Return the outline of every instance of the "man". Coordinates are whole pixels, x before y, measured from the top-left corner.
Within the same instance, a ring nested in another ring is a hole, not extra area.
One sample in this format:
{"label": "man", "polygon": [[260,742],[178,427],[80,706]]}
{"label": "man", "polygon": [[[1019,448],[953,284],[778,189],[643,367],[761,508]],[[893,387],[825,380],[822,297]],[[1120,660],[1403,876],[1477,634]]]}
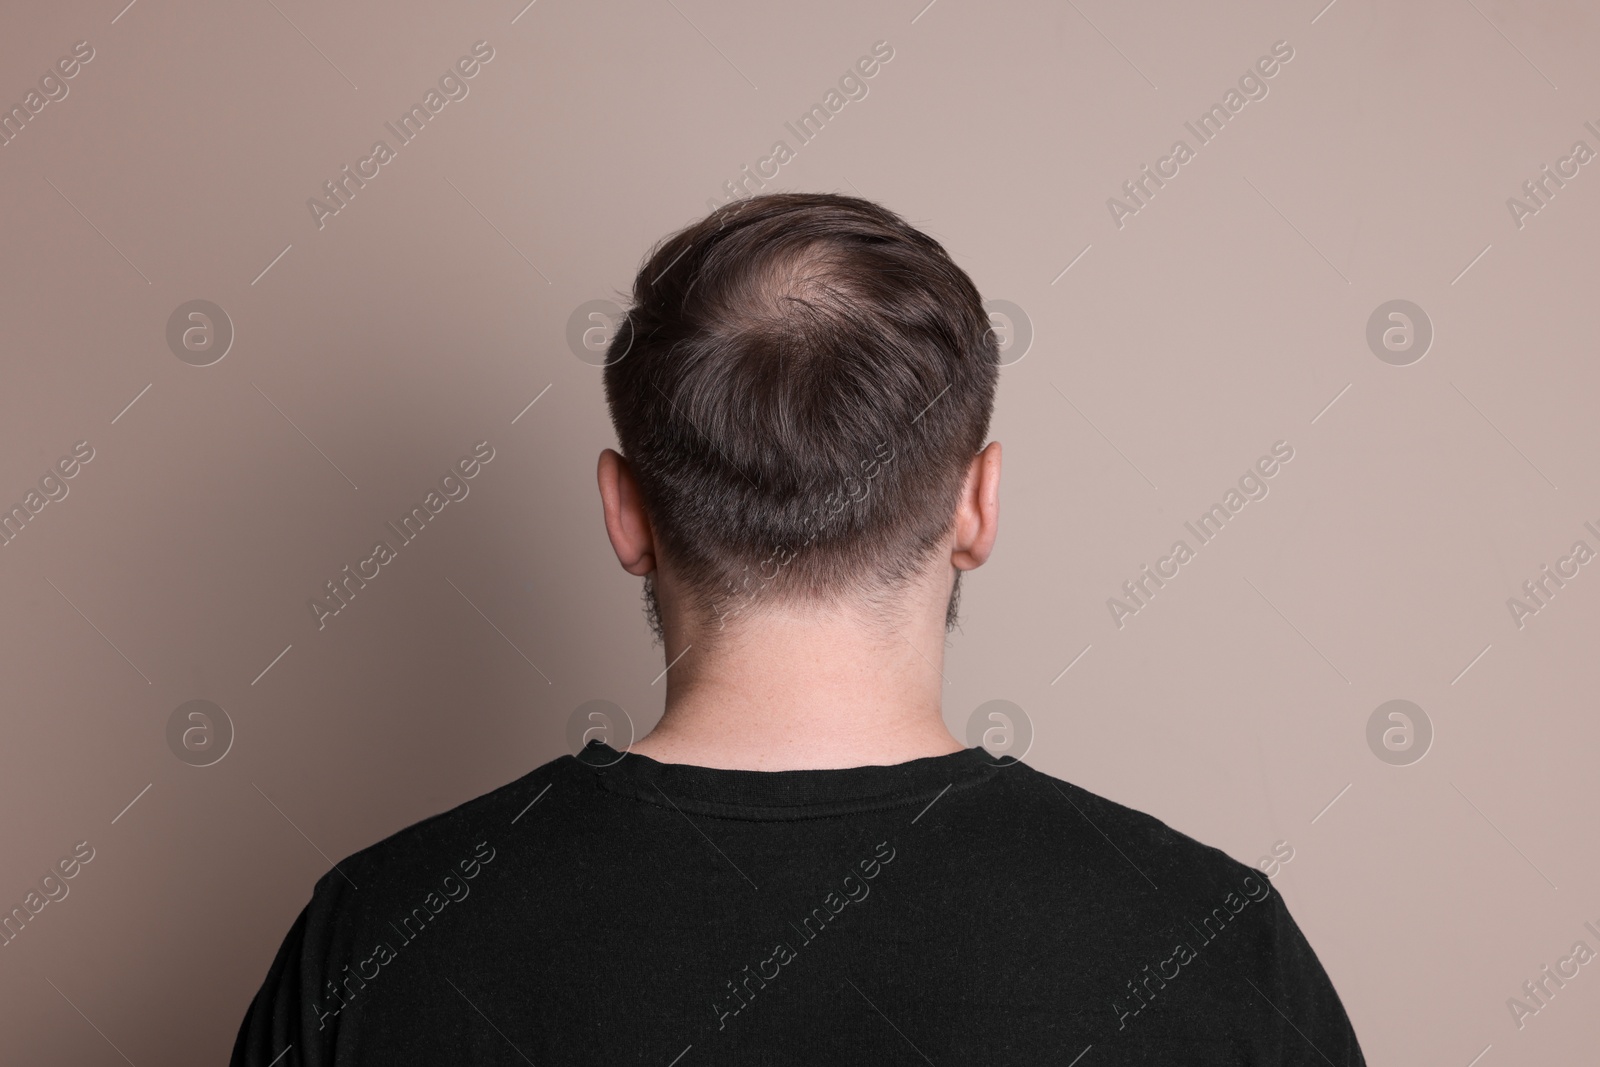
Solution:
{"label": "man", "polygon": [[351,856],[321,880],[283,945],[238,1034],[234,1064],[705,1064],[1363,1064],[1355,1034],[1325,973],[1266,876],[1141,814],[954,738],[941,717],[941,663],[961,572],[981,566],[996,543],[1001,447],[986,441],[999,355],[978,291],[937,243],[878,205],[837,195],[776,194],[728,204],[658,246],[638,274],[628,317],[609,348],[604,385],[622,452],[603,451],[597,473],[605,527],[622,568],[644,578],[647,607],[670,665],[661,723],[626,753],[599,742]]}

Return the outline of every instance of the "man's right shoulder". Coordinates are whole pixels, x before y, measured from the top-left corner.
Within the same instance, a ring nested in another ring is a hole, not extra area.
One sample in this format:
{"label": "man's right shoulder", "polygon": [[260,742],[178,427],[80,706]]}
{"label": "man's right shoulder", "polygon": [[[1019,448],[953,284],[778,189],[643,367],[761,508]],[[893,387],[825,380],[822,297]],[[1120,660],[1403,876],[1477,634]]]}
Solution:
{"label": "man's right shoulder", "polygon": [[1175,828],[1158,817],[1109,798],[1023,763],[997,774],[1008,803],[1018,804],[1037,818],[1065,831],[1073,830],[1089,854],[1099,853],[1111,870],[1123,870],[1165,898],[1170,894],[1206,899],[1216,892],[1237,888],[1248,875],[1264,883],[1266,875],[1221,850]]}

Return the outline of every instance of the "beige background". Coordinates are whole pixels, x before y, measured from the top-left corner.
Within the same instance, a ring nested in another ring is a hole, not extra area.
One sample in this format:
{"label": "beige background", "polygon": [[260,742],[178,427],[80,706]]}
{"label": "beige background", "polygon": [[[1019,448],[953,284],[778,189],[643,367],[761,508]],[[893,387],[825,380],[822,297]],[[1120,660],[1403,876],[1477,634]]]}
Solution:
{"label": "beige background", "polygon": [[[1276,881],[1333,977],[1373,1064],[1567,1064],[1591,1059],[1600,1027],[1600,965],[1587,967],[1519,1032],[1505,1002],[1600,922],[1595,834],[1600,563],[1587,566],[1519,630],[1505,601],[1600,522],[1594,272],[1600,165],[1588,165],[1519,230],[1505,201],[1600,123],[1594,14],[1576,0],[991,3],[750,5],[714,0],[315,4],[307,0],[73,0],[0,15],[0,100],[10,106],[81,39],[96,55],[0,154],[0,286],[5,382],[0,394],[0,504],[19,500],[57,458],[87,439],[96,456],[0,553],[5,744],[0,749],[0,901],[9,909],[79,840],[96,856],[0,955],[1,1059],[24,1064],[218,1064],[282,935],[329,862],[561,755],[570,712],[587,699],[615,700],[647,728],[659,712],[661,657],[602,535],[592,481],[595,451],[612,442],[597,375],[564,340],[573,309],[626,287],[648,243],[698,216],[853,64],[884,39],[895,55],[770,187],[855,192],[887,204],[942,239],[987,296],[1023,307],[1037,336],[1003,377],[993,435],[1006,444],[1004,532],[994,561],[968,582],[946,669],[952,730],[989,699],[1015,701],[1033,723],[1032,762],[1253,862],[1282,839],[1296,851]],[[482,439],[497,455],[415,543],[319,632],[306,603]],[[1279,439],[1296,450],[1270,486],[1121,630],[1105,604]],[[1295,58],[1120,230],[1105,204],[1280,39]],[[320,231],[306,204],[481,39],[495,58]],[[1373,309],[1397,297],[1422,306],[1437,333],[1427,356],[1405,367],[1379,361],[1364,338]],[[237,335],[221,362],[196,368],[167,348],[167,317],[192,298],[225,308]],[[193,698],[220,704],[237,733],[225,759],[198,769],[168,749],[167,719]],[[1419,704],[1436,732],[1426,759],[1393,767],[1368,749],[1368,716],[1397,697]]]}

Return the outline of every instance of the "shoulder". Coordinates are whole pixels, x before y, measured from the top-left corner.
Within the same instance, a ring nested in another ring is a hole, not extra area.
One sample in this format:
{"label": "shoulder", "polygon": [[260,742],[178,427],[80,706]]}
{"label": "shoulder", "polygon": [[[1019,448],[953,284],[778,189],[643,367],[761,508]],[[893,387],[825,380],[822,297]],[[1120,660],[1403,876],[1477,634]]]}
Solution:
{"label": "shoulder", "polygon": [[1085,843],[1085,850],[1099,850],[1108,862],[1113,861],[1141,876],[1144,883],[1164,898],[1179,896],[1205,900],[1233,889],[1266,897],[1266,875],[1219,849],[1177,829],[1159,818],[1022,763],[1007,769],[996,776],[1014,804],[1034,811],[1059,831]]}
{"label": "shoulder", "polygon": [[358,904],[365,910],[388,897],[410,899],[422,890],[447,890],[446,878],[475,877],[482,865],[491,864],[506,842],[546,823],[527,816],[537,805],[562,802],[564,794],[584,785],[591,776],[572,756],[560,756],[512,781],[447,810],[418,821],[338,861],[317,882],[312,895],[312,910],[324,912]]}
{"label": "shoulder", "polygon": [[[517,853],[539,852],[576,820],[548,818],[541,805],[577,805],[586,789],[593,794],[593,777],[575,758],[565,755],[472,800],[408,826],[338,861],[318,882],[284,940],[242,1024],[233,1054],[235,1064],[275,1063],[287,1045],[302,1045],[310,1063],[332,1062],[319,1058],[342,1038],[355,1042],[348,1009],[359,1019],[377,1004],[392,1012],[419,988],[415,977],[438,953],[455,951],[464,938],[490,939],[493,925],[483,908],[457,906],[488,883],[501,882]],[[395,967],[412,970],[412,982],[384,979],[384,997],[365,997],[366,984]],[[454,931],[450,938],[422,933],[438,928]]]}
{"label": "shoulder", "polygon": [[[1075,930],[1091,927],[1100,965],[1111,979],[1108,1004],[1115,1034],[1133,1033],[1157,1042],[1226,1042],[1229,1062],[1359,1065],[1364,1062],[1352,1027],[1332,983],[1267,874],[1147,814],[1031,768],[1017,766],[1001,774],[1014,802],[1044,812],[1057,808],[1044,832],[1072,841],[1068,851],[1054,856],[1047,876],[1069,884],[1063,898],[1073,914],[1088,916]],[[1210,981],[1183,976],[1204,973]]]}

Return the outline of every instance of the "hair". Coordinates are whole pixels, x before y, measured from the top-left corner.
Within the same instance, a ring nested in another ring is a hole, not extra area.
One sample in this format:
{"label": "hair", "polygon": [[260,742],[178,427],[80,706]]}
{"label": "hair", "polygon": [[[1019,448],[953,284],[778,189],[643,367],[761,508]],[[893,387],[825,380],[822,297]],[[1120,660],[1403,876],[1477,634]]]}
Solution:
{"label": "hair", "polygon": [[[772,597],[830,602],[850,595],[876,602],[916,575],[949,533],[968,467],[986,439],[998,374],[999,345],[977,289],[939,243],[882,206],[852,196],[781,192],[730,202],[654,246],[634,281],[630,308],[608,347],[603,382],[612,420],[663,557],[688,591],[689,607],[719,621]],[[653,581],[645,581],[646,616],[660,636]],[[955,595],[946,622],[954,626]]]}

